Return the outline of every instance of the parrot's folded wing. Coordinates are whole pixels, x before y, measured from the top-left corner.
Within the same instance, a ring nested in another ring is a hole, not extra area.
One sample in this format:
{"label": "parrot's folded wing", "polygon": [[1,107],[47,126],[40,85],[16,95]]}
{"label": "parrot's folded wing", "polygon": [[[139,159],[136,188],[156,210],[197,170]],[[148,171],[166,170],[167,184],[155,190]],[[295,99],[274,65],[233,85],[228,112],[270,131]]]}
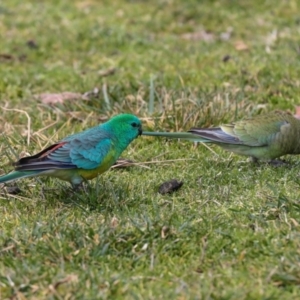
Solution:
{"label": "parrot's folded wing", "polygon": [[73,164],[70,158],[69,151],[68,147],[66,147],[67,142],[62,142],[60,143],[54,144],[38,153],[36,155],[22,158],[14,164],[16,171],[32,171],[41,170],[62,169],[72,169],[77,167]]}
{"label": "parrot's folded wing", "polygon": [[18,162],[15,163],[15,169],[19,171],[46,170],[57,169],[76,169],[74,168],[92,169],[97,168],[111,149],[111,142],[107,135],[108,134],[102,134],[100,130],[96,131],[94,130],[91,132],[85,132],[84,136],[82,133],[67,138],[56,144],[50,146],[37,154],[33,156],[21,158]]}
{"label": "parrot's folded wing", "polygon": [[251,146],[265,146],[269,144],[271,140],[276,139],[276,136],[281,134],[285,129],[289,130],[291,124],[286,120],[279,114],[274,113],[266,116],[259,116],[255,118],[247,120],[243,120],[231,125],[225,125],[221,126],[223,131],[235,135],[243,144]]}

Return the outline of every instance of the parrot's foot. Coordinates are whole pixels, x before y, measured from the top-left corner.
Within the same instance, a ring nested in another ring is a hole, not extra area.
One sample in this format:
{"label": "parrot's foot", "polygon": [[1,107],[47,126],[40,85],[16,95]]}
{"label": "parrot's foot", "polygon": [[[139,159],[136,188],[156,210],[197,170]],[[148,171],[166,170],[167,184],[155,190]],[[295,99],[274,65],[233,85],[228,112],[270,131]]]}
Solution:
{"label": "parrot's foot", "polygon": [[289,162],[288,162],[284,160],[278,159],[273,159],[275,160],[271,160],[267,163],[270,165],[274,167],[286,166],[289,165]]}
{"label": "parrot's foot", "polygon": [[[278,159],[274,159],[272,160],[267,161],[268,164],[274,167],[286,166],[290,163],[284,160]],[[255,157],[251,157],[251,162],[255,164],[259,164],[259,159],[258,159]]]}
{"label": "parrot's foot", "polygon": [[82,192],[87,193],[87,191],[86,186],[82,183],[78,184],[72,184],[72,188],[73,192]]}

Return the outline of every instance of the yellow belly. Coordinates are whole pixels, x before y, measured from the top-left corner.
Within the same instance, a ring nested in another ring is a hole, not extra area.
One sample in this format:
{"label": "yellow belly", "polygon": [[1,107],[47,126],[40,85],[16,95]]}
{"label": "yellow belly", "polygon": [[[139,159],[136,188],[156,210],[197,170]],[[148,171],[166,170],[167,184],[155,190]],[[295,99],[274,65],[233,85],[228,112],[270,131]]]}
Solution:
{"label": "yellow belly", "polygon": [[107,170],[114,164],[116,160],[115,153],[114,151],[110,151],[112,152],[108,155],[106,157],[102,162],[97,168],[88,170],[84,169],[78,169],[78,171],[77,171],[80,176],[86,180],[89,180],[94,178],[98,175],[102,174],[103,173]]}
{"label": "yellow belly", "polygon": [[88,170],[82,169],[78,169],[77,172],[80,176],[86,180],[89,180],[94,178],[98,175],[102,174],[103,173],[110,168],[111,165],[106,166],[102,165],[100,165],[100,166],[94,169]]}

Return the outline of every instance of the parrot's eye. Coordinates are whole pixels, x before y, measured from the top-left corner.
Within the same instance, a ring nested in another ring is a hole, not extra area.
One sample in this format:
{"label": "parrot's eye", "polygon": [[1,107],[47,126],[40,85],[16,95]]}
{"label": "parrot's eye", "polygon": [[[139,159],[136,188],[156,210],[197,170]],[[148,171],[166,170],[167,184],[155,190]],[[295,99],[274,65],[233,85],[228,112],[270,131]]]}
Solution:
{"label": "parrot's eye", "polygon": [[130,126],[134,127],[138,127],[138,124],[135,122],[134,122],[130,124],[132,125]]}

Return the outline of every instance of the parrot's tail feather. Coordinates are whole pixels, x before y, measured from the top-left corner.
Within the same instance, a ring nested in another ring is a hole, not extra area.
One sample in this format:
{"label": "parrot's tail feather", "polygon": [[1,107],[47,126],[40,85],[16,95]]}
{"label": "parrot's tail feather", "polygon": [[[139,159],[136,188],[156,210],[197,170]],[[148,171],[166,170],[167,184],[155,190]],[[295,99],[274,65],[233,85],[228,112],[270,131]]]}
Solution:
{"label": "parrot's tail feather", "polygon": [[176,139],[181,139],[190,141],[195,142],[209,143],[232,144],[243,144],[238,138],[223,131],[222,128],[206,128],[208,129],[202,128],[193,128],[187,132],[143,132],[143,135],[148,136],[155,136]]}
{"label": "parrot's tail feather", "polygon": [[219,143],[232,144],[242,144],[242,143],[238,138],[234,136],[224,132],[221,128],[217,127],[218,128],[206,128],[208,129],[202,128],[193,128],[188,131],[195,136],[195,135],[203,139],[204,140],[203,142]]}
{"label": "parrot's tail feather", "polygon": [[16,171],[42,171],[49,170],[68,169],[74,169],[77,167],[73,164],[69,163],[62,163],[55,161],[47,160],[45,161],[31,161],[25,164],[16,163],[15,166]]}
{"label": "parrot's tail feather", "polygon": [[0,176],[0,183],[5,183],[9,182],[22,178],[34,176],[39,174],[42,171],[30,171],[26,172],[12,171],[12,172],[6,175]]}
{"label": "parrot's tail feather", "polygon": [[180,139],[192,141],[197,142],[208,142],[210,141],[206,139],[201,137],[198,135],[192,133],[186,132],[148,132],[144,131],[142,134],[142,135],[149,136],[155,136],[168,138],[175,139]]}

